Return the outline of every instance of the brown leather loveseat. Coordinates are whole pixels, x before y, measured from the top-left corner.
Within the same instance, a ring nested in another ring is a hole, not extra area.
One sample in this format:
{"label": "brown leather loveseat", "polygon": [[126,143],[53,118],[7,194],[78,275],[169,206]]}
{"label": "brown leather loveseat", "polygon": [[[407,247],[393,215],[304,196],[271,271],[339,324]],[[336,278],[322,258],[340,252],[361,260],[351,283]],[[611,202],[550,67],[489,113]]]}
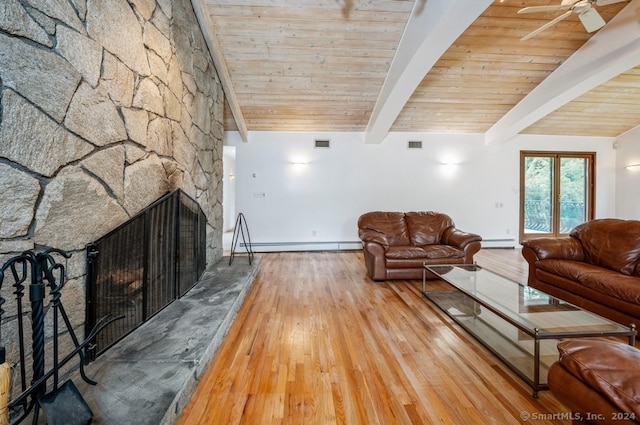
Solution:
{"label": "brown leather loveseat", "polygon": [[379,281],[395,279],[422,279],[423,264],[473,264],[473,255],[481,249],[481,237],[475,234],[464,232],[455,228],[453,220],[446,214],[431,211],[419,212],[389,212],[376,211],[363,214],[358,221],[359,236],[362,241],[365,261],[369,276],[374,280]]}
{"label": "brown leather loveseat", "polygon": [[568,339],[558,343],[559,360],[550,367],[548,374],[549,388],[556,398],[572,411],[573,423],[579,422],[597,424],[640,424],[640,350],[623,342],[593,338],[586,339]]}
{"label": "brown leather loveseat", "polygon": [[640,221],[608,218],[593,220],[576,226],[568,237],[532,239],[523,243],[522,254],[529,264],[528,285],[617,322],[628,326],[633,323],[640,326]]}

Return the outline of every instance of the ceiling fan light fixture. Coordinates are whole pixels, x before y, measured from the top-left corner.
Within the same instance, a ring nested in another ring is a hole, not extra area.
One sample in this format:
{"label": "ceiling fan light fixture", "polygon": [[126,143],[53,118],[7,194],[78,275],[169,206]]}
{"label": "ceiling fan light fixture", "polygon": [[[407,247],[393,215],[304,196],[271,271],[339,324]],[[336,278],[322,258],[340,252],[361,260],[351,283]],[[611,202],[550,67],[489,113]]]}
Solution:
{"label": "ceiling fan light fixture", "polygon": [[567,10],[565,13],[548,22],[539,28],[520,39],[524,41],[538,34],[574,13],[577,14],[586,31],[589,33],[596,31],[604,26],[605,22],[594,6],[604,6],[616,3],[624,2],[629,0],[562,0],[560,4],[526,7],[519,10],[517,14],[557,11]]}
{"label": "ceiling fan light fixture", "polygon": [[578,14],[579,19],[588,33],[594,32],[603,27],[606,23],[597,11],[593,8],[589,8],[586,10]]}

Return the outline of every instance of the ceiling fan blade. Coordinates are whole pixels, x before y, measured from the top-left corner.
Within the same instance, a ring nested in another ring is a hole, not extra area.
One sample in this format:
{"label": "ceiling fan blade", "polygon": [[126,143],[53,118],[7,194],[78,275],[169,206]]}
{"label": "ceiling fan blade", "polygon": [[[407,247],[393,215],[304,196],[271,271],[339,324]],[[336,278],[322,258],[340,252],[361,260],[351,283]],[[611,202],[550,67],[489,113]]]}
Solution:
{"label": "ceiling fan blade", "polygon": [[597,6],[604,6],[617,3],[629,1],[627,0],[597,0],[596,3]]}
{"label": "ceiling fan blade", "polygon": [[588,33],[593,32],[601,28],[605,25],[605,22],[599,13],[593,7],[577,15]]}
{"label": "ceiling fan blade", "polygon": [[526,7],[521,9],[517,12],[518,14],[531,13],[546,12],[563,10],[570,9],[574,6],[572,5],[550,5],[546,6],[536,6]]}
{"label": "ceiling fan blade", "polygon": [[524,41],[529,39],[545,30],[554,25],[562,20],[568,18],[572,13],[571,9],[563,14],[548,22],[532,32],[522,38],[521,37],[521,41]]}

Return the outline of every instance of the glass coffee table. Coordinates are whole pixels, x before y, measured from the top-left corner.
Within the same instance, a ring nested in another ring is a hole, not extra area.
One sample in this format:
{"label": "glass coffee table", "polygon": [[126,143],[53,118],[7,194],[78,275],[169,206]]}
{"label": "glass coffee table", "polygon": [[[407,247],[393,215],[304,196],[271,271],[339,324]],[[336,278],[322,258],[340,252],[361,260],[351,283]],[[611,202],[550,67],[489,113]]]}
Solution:
{"label": "glass coffee table", "polygon": [[[542,292],[509,279],[476,265],[424,265],[422,294],[432,301],[462,327],[482,343],[533,388],[533,394],[536,398],[538,391],[548,389],[547,372],[552,363],[558,360],[557,341],[566,338],[599,337],[627,337],[630,345],[634,345],[636,332],[634,325],[627,327],[594,314]],[[453,286],[451,290],[428,291],[426,276],[427,270]]]}

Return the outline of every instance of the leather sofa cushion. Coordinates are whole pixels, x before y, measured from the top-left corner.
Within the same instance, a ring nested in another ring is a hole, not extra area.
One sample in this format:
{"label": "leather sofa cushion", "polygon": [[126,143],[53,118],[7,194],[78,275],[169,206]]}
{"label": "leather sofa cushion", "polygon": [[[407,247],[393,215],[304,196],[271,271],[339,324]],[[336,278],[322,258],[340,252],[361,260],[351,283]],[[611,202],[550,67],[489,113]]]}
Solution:
{"label": "leather sofa cushion", "polygon": [[560,354],[559,362],[573,375],[601,394],[622,411],[635,414],[636,418],[640,418],[640,350],[621,342],[601,339],[568,339],[558,343],[558,350]]}
{"label": "leather sofa cushion", "polygon": [[640,304],[640,277],[629,276],[607,269],[590,264],[567,260],[551,259],[536,261],[536,267],[541,270],[557,275],[570,280],[579,282],[580,284],[606,296],[620,299],[632,303]]}
{"label": "leather sofa cushion", "polygon": [[602,271],[602,268],[591,264],[578,261],[557,259],[550,259],[538,260],[535,264],[537,268],[575,281],[580,281],[581,277],[586,274]]}
{"label": "leather sofa cushion", "polygon": [[628,276],[606,270],[600,272],[588,273],[581,277],[580,282],[585,286],[605,295],[623,300],[631,303],[640,304],[640,277]]}
{"label": "leather sofa cushion", "polygon": [[412,244],[417,246],[435,244],[440,244],[442,240],[442,235],[447,228],[455,226],[453,220],[445,214],[429,211],[421,212],[409,212],[405,214],[406,222],[410,239]]}
{"label": "leather sofa cushion", "polygon": [[411,246],[396,246],[390,247],[385,253],[385,258],[390,259],[411,259],[422,258],[426,259],[441,258],[445,264],[447,258],[460,258],[464,257],[464,252],[454,247],[443,245],[428,245],[423,247]]}
{"label": "leather sofa cushion", "polygon": [[392,246],[385,252],[384,256],[389,259],[418,258],[460,258],[464,257],[464,252],[454,247],[447,245],[437,245],[415,246],[407,245],[409,246]]}
{"label": "leather sofa cushion", "polygon": [[426,253],[427,258],[431,259],[438,258],[446,259],[453,258],[463,258],[465,255],[464,251],[448,245],[441,245],[437,244],[435,245],[421,246]]}
{"label": "leather sofa cushion", "polygon": [[383,234],[389,246],[398,246],[409,245],[410,241],[407,230],[404,217],[404,213],[400,212],[385,212],[377,211],[364,214],[359,218],[358,227],[362,230],[371,230]]}
{"label": "leather sofa cushion", "polygon": [[[407,258],[399,258],[397,259],[385,258],[385,266],[387,271],[403,269],[408,270],[413,269],[414,277],[404,277],[401,279],[422,279],[423,265],[440,265],[444,263],[449,264],[464,264],[464,258],[447,258],[449,259],[435,258],[431,259],[422,257],[424,258],[415,258],[411,259]],[[437,277],[428,272],[427,271],[427,276],[431,276],[432,279]]]}
{"label": "leather sofa cushion", "polygon": [[422,248],[414,246],[406,245],[408,246],[394,246],[390,247],[385,253],[385,257],[391,259],[407,259],[422,258],[426,258],[426,252]]}
{"label": "leather sofa cushion", "polygon": [[637,269],[637,264],[640,259],[640,221],[636,220],[608,219],[601,219],[579,224],[571,232],[571,236],[579,239],[582,244],[588,263],[608,268],[631,276]]}

